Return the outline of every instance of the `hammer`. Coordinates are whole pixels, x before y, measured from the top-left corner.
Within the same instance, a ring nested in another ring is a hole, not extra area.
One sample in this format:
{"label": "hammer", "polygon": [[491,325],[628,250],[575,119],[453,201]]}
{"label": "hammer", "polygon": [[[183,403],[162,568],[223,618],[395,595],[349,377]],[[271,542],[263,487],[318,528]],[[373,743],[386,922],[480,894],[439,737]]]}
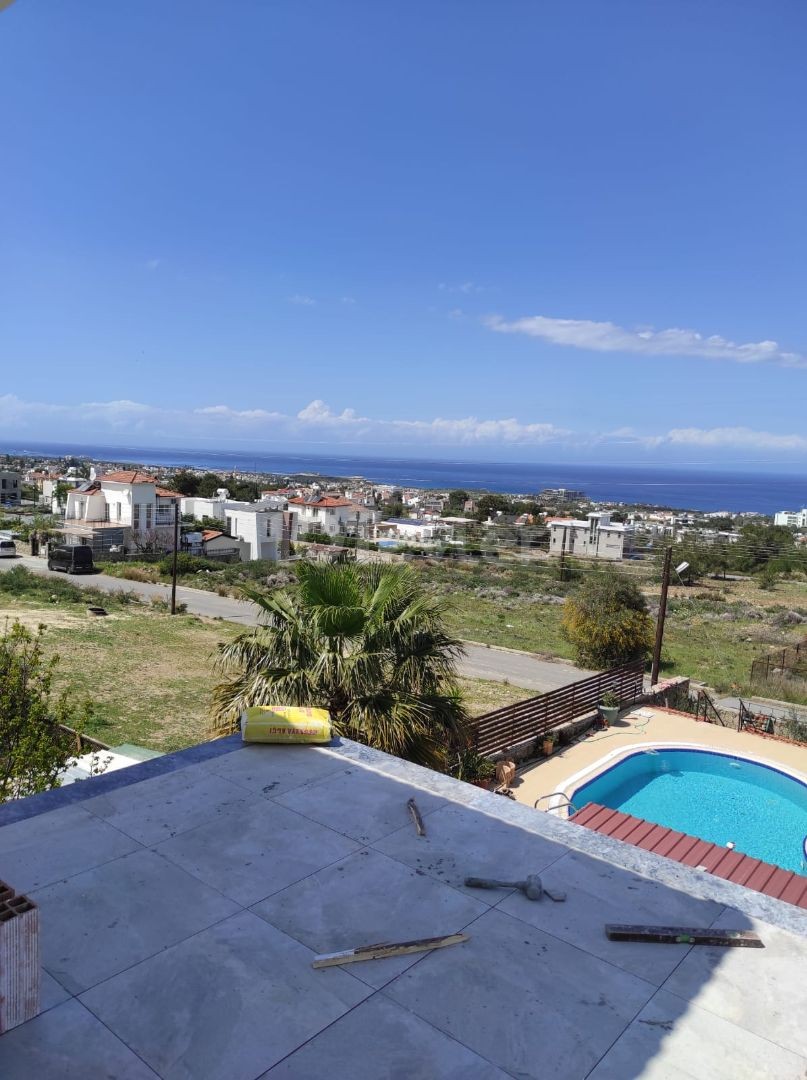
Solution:
{"label": "hammer", "polygon": [[539,875],[532,874],[522,881],[509,882],[490,879],[471,877],[465,879],[465,887],[482,888],[513,888],[522,891],[528,899],[536,901],[541,900],[545,892],[553,901],[560,902],[566,900],[566,894],[552,891],[543,888]]}

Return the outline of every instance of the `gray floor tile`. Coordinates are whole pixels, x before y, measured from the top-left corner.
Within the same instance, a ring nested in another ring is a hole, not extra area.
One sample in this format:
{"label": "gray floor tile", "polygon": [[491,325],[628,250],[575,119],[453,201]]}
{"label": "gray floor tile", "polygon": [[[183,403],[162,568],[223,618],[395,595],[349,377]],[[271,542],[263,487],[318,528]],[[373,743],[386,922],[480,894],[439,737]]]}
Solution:
{"label": "gray floor tile", "polygon": [[[647,1080],[782,1080],[803,1080],[807,1072],[807,1060],[754,1035],[664,991],[660,990],[589,1076],[589,1080],[626,1080],[637,1076]],[[735,950],[744,953],[752,950]]]}
{"label": "gray floor tile", "polygon": [[27,892],[82,872],[140,848],[138,843],[79,807],[73,805],[0,827],[0,879],[6,881],[19,892]]}
{"label": "gray floor tile", "polygon": [[409,823],[412,828],[412,820],[406,806],[408,798],[414,797],[422,815],[427,814],[444,804],[445,800],[416,787],[360,766],[353,766],[321,781],[278,797],[277,802],[343,833],[365,845]]}
{"label": "gray floor tile", "polygon": [[[472,876],[520,880],[528,873],[538,873],[567,852],[567,848],[509,824],[501,820],[460,805],[449,804],[430,814],[426,823],[426,837],[418,837],[410,820],[407,826],[375,842],[373,847],[458,888],[464,889],[464,878]],[[471,895],[490,906],[499,903],[507,893],[502,891],[466,890]],[[547,874],[547,885],[551,875]]]}
{"label": "gray floor tile", "polygon": [[80,992],[164,948],[233,913],[238,906],[150,850],[140,851],[33,893],[41,909],[44,966],[72,993]]}
{"label": "gray floor tile", "polygon": [[49,973],[43,969],[41,972],[41,1011],[45,1011],[62,1003],[71,997],[70,993],[54,978]]}
{"label": "gray floor tile", "polygon": [[521,892],[508,896],[498,908],[660,986],[690,949],[688,945],[651,946],[641,943],[608,941],[604,928],[606,923],[659,924],[708,927],[723,909],[719,904],[699,899],[621,869],[608,862],[580,853],[570,853],[557,862],[541,877],[546,886],[568,893],[566,903],[555,903],[545,898],[539,902],[531,902]]}
{"label": "gray floor tile", "polygon": [[253,904],[354,851],[358,845],[343,836],[260,796],[253,796],[238,813],[222,814],[214,820],[162,843],[155,850],[203,881],[245,906]]}
{"label": "gray floor tile", "polygon": [[214,818],[224,810],[236,807],[248,797],[243,788],[197,765],[121,788],[83,803],[84,809],[111,824],[144,845],[150,846]]}
{"label": "gray floor tile", "polygon": [[353,1007],[371,991],[345,971],[311,969],[312,952],[249,912],[243,912],[134,967],[82,996],[82,1001],[166,1080],[252,1080]]}
{"label": "gray floor tile", "polygon": [[[385,999],[375,995],[265,1074],[260,1080],[300,1080],[333,1075],[338,1062],[338,1075],[353,1080],[508,1080],[505,1073],[407,1011]],[[368,1032],[372,1037],[368,1047]]]}
{"label": "gray floor tile", "polygon": [[[486,910],[486,906],[467,896],[377,852],[362,850],[256,905],[252,910],[318,953],[334,952],[384,941],[400,941],[456,933]],[[371,961],[351,966],[351,974],[378,988],[422,957],[419,953],[408,956]]]}
{"label": "gray floor tile", "polygon": [[664,989],[696,1003],[700,1007],[807,1058],[807,940],[749,918],[728,908],[714,923],[716,927],[755,930],[764,942],[765,949],[729,949],[718,947],[695,947],[664,985]]}
{"label": "gray floor tile", "polygon": [[155,1080],[155,1073],[86,1009],[77,1000],[71,1000],[0,1036],[0,1076],[5,1080],[121,1080]]}
{"label": "gray floor tile", "polygon": [[344,757],[330,754],[315,746],[304,746],[262,745],[252,744],[208,761],[201,767],[228,779],[254,793],[277,796],[335,772],[344,771],[348,763]]}
{"label": "gray floor tile", "polygon": [[487,912],[469,928],[469,942],[431,954],[383,988],[383,993],[508,1072],[523,1079],[582,1080],[653,994],[654,986],[495,909]]}

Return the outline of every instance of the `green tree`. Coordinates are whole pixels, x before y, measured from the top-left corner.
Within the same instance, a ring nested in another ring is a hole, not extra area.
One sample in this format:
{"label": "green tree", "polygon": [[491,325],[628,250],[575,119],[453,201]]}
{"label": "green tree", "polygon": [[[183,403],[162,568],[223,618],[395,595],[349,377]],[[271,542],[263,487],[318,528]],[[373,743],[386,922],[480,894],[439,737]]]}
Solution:
{"label": "green tree", "polygon": [[214,729],[219,735],[234,730],[242,709],[256,705],[281,704],[327,708],[337,732],[393,754],[431,765],[443,764],[448,750],[465,744],[467,719],[455,681],[455,666],[462,644],[447,633],[439,600],[427,595],[412,569],[401,565],[341,563],[336,564],[300,563],[295,569],[297,581],[294,591],[243,590],[263,611],[263,625],[220,647],[220,664],[227,678],[214,689]]}
{"label": "green tree", "polygon": [[180,470],[173,476],[169,482],[171,489],[191,498],[199,493],[199,489],[200,479],[198,475],[188,470]]}
{"label": "green tree", "polygon": [[59,786],[58,774],[76,752],[74,739],[59,726],[68,725],[79,731],[87,717],[87,710],[79,710],[65,694],[53,699],[51,687],[53,674],[58,658],[45,659],[42,646],[43,627],[35,635],[19,623],[15,623],[0,636],[0,802],[33,794]]}
{"label": "green tree", "polygon": [[465,503],[469,498],[468,491],[461,489],[453,489],[448,494],[448,499],[443,511],[443,516],[463,516]]}
{"label": "green tree", "polygon": [[648,656],[653,643],[653,626],[644,596],[636,584],[624,575],[611,569],[600,573],[592,573],[565,601],[562,624],[565,635],[575,648],[578,662],[589,667],[605,669]]}
{"label": "green tree", "polygon": [[495,518],[498,512],[509,514],[513,512],[514,506],[513,502],[505,496],[497,494],[485,494],[475,501],[477,508],[475,516],[478,521],[482,522],[486,521],[490,518]]}
{"label": "green tree", "polygon": [[218,489],[227,487],[225,480],[218,474],[211,472],[207,472],[198,478],[198,486],[196,494],[200,497],[208,498],[215,496]]}

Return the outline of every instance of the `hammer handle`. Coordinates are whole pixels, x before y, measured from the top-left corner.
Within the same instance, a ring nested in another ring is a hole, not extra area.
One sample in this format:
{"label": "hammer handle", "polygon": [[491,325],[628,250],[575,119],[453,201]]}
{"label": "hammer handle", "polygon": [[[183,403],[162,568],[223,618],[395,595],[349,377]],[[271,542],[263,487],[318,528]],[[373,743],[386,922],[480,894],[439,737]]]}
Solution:
{"label": "hammer handle", "polygon": [[518,882],[510,882],[473,877],[465,878],[465,886],[476,888],[519,888],[524,883]]}

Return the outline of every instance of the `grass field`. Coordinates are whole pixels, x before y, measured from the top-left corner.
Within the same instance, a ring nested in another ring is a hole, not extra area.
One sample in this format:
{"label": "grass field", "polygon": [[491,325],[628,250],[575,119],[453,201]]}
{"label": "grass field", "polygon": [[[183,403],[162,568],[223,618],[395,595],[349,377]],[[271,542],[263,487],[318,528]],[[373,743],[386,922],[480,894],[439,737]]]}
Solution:
{"label": "grass field", "polygon": [[47,606],[24,600],[2,605],[0,618],[21,621],[34,630],[38,624],[46,625],[45,653],[60,656],[53,687],[69,689],[80,700],[91,700],[94,705],[94,717],[86,732],[111,745],[130,742],[165,752],[197,743],[206,737],[217,644],[235,635],[239,628],[231,624],[205,621],[193,616],[168,616],[134,605],[110,610],[110,615],[100,618],[87,614],[85,607]]}
{"label": "grass field", "polygon": [[[112,746],[128,741],[167,753],[207,739],[211,689],[216,682],[215,660],[218,643],[230,640],[243,629],[233,624],[185,615],[172,617],[132,601],[130,597],[84,591],[68,580],[39,578],[24,572],[0,575],[0,628],[17,620],[35,632],[39,625],[45,626],[45,654],[59,657],[53,689],[68,689],[79,701],[90,700],[94,705],[94,717],[86,732]],[[530,693],[514,686],[475,679],[460,679],[460,686],[470,714],[474,716],[527,697]],[[87,603],[101,602],[108,612],[103,618],[88,614]]]}
{"label": "grass field", "polygon": [[[803,579],[781,580],[771,589],[762,589],[756,581],[724,581],[708,579],[689,587],[671,587],[661,669],[664,674],[688,675],[724,693],[778,697],[798,703],[807,703],[804,684],[751,685],[750,676],[752,661],[772,649],[807,638],[807,624],[787,622],[793,615],[807,617],[807,583]],[[489,566],[469,572],[443,569],[431,576],[431,588],[445,596],[447,607],[450,630],[462,638],[573,660],[574,653],[561,628],[563,605],[555,602],[560,583],[548,581],[555,592],[547,591],[537,600],[534,593],[547,579],[543,573],[526,579],[521,569],[515,583],[505,568]],[[645,590],[650,606],[657,602],[659,587],[648,583]]]}
{"label": "grass field", "polygon": [[[96,703],[96,717],[88,733],[111,745],[129,741],[162,751],[178,749],[206,738],[211,691],[216,679],[214,662],[218,644],[241,632],[236,625],[186,615],[173,618],[134,601],[132,597],[85,590],[61,578],[41,578],[16,570],[0,575],[0,621],[17,618],[33,627],[45,624],[47,652],[61,655],[57,683]],[[663,671],[690,675],[725,693],[764,694],[767,688],[749,686],[750,662],[770,648],[805,638],[807,627],[788,622],[789,613],[807,613],[807,583],[802,580],[781,581],[771,590],[762,590],[755,581],[727,582],[708,580],[689,588],[671,588]],[[569,590],[548,574],[487,564],[422,569],[429,589],[445,598],[450,630],[460,637],[571,659],[572,649],[561,633],[562,604],[553,601]],[[470,714],[476,715],[531,696],[531,692],[510,685],[463,678],[460,683]],[[771,688],[768,695],[805,703],[807,696],[803,685]],[[85,605],[100,602],[110,611],[104,619],[88,615]],[[647,587],[651,603],[655,589]]]}

